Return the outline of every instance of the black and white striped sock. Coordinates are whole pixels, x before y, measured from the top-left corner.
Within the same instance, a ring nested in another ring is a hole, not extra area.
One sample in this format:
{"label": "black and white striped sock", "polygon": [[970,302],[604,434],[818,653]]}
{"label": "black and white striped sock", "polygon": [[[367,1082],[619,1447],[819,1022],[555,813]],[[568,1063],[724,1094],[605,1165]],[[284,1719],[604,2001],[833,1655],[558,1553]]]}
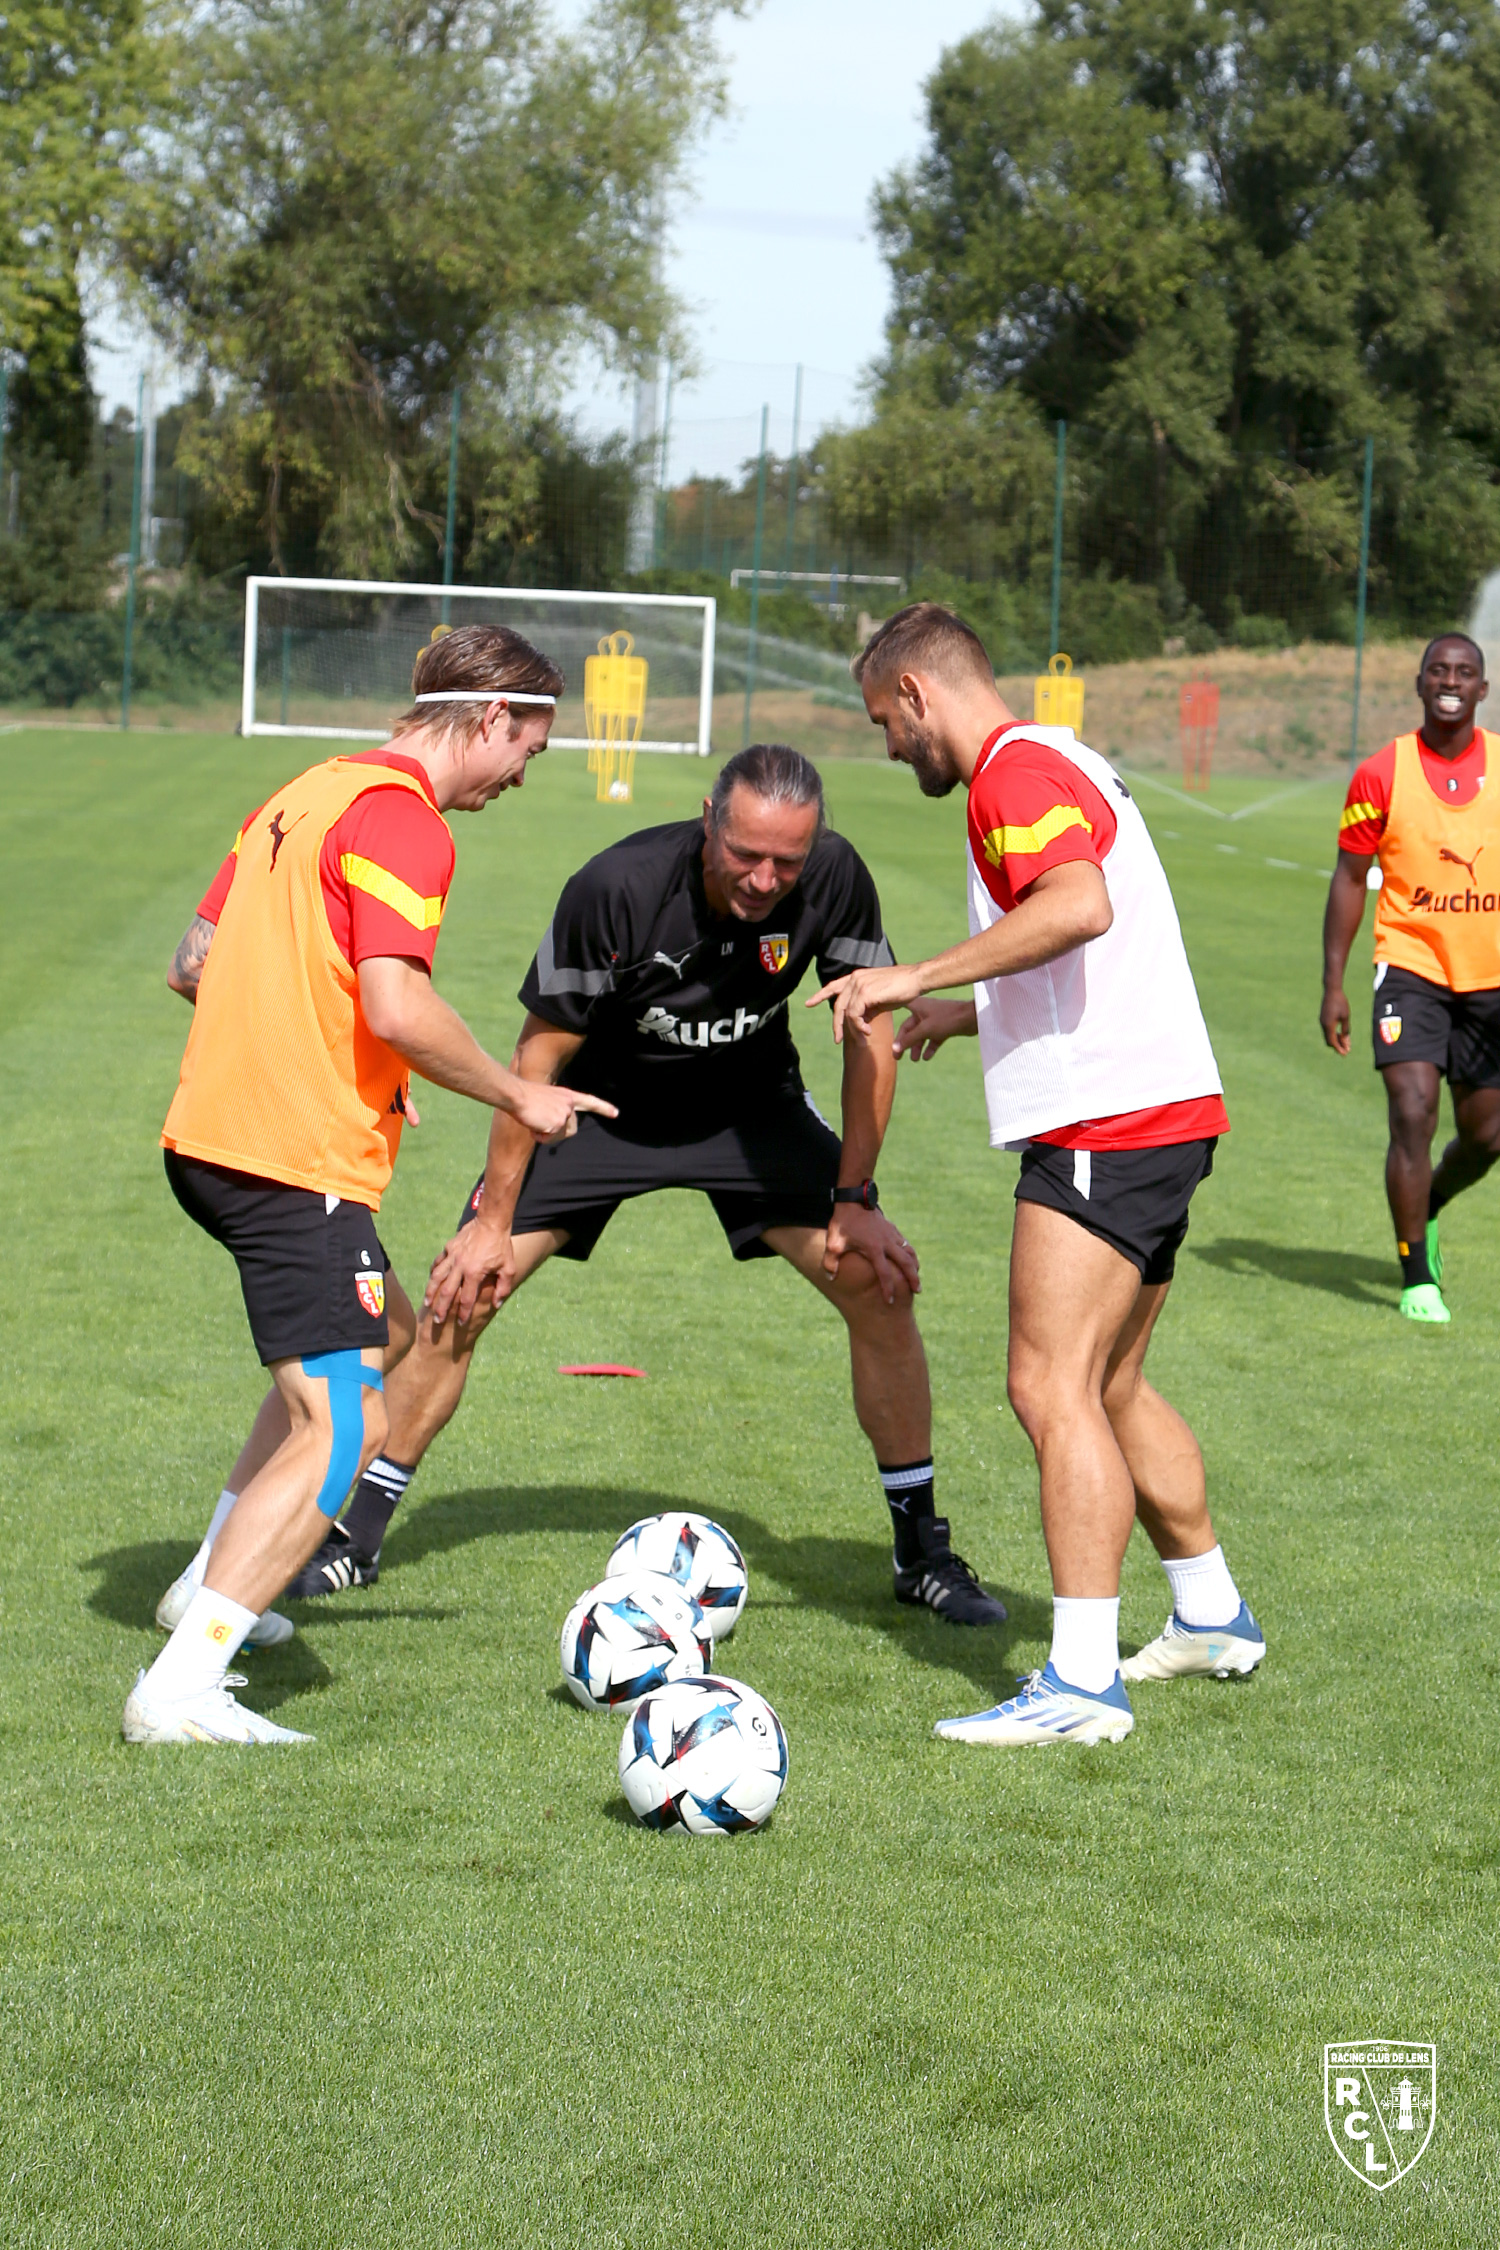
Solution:
{"label": "black and white striped sock", "polygon": [[891,1515],[896,1566],[901,1570],[914,1568],[923,1558],[917,1526],[920,1520],[935,1516],[933,1457],[928,1456],[924,1460],[905,1465],[876,1464]]}
{"label": "black and white striped sock", "polygon": [[377,1457],[364,1472],[340,1526],[356,1546],[372,1558],[377,1557],[394,1512],[415,1473],[415,1467],[404,1466],[382,1455]]}

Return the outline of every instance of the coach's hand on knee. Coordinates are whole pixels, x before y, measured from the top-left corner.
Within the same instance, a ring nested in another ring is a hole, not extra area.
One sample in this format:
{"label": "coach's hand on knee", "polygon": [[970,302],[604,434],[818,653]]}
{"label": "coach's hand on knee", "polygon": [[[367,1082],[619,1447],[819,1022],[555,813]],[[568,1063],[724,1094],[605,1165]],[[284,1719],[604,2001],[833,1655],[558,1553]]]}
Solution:
{"label": "coach's hand on knee", "polygon": [[514,1247],[509,1227],[499,1228],[476,1217],[458,1231],[432,1264],[421,1314],[440,1330],[452,1311],[460,1326],[469,1324],[482,1298],[488,1294],[490,1310],[506,1300],[516,1286]]}
{"label": "coach's hand on knee", "polygon": [[851,1204],[836,1206],[825,1237],[824,1270],[832,1278],[839,1278],[841,1261],[852,1253],[865,1261],[886,1304],[894,1306],[899,1295],[920,1293],[919,1258],[910,1244],[882,1212]]}

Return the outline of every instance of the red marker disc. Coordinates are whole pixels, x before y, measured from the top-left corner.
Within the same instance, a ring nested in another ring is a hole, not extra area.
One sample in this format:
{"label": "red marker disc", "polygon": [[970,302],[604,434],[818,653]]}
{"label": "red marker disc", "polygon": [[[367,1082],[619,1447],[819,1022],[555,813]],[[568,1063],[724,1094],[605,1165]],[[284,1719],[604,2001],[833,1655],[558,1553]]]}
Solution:
{"label": "red marker disc", "polygon": [[569,1376],[600,1377],[628,1377],[645,1379],[646,1370],[622,1364],[606,1363],[559,1365],[558,1373]]}

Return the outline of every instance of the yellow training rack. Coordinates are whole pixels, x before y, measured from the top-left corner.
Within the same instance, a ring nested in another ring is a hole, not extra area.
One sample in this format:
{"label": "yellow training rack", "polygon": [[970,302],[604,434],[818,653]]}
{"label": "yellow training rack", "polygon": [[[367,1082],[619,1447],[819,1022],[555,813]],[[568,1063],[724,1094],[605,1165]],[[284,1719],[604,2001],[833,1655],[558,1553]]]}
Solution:
{"label": "yellow training rack", "polygon": [[1071,657],[1059,652],[1049,658],[1048,673],[1034,679],[1034,723],[1070,728],[1081,733],[1083,715],[1085,683],[1081,677],[1073,674]]}
{"label": "yellow training rack", "polygon": [[633,654],[633,638],[629,632],[618,631],[600,639],[597,654],[586,658],[584,670],[584,703],[589,771],[597,776],[597,801],[626,804],[632,799],[636,746],[642,733],[648,680],[648,661]]}

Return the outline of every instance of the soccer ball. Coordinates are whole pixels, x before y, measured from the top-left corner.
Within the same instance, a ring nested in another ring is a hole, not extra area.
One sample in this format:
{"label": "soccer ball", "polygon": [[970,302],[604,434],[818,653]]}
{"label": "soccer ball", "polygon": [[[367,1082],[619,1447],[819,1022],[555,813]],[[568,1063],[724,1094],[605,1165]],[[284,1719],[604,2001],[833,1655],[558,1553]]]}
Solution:
{"label": "soccer ball", "polygon": [[676,1829],[699,1835],[720,1835],[760,1827],[769,1819],[785,1784],[788,1767],[787,1739],[772,1707],[752,1689],[729,1678],[708,1674],[653,1691],[640,1702],[625,1729],[619,1756],[620,1781],[631,1808],[646,1826],[659,1830]]}
{"label": "soccer ball", "polygon": [[563,1680],[577,1701],[592,1710],[631,1710],[648,1691],[705,1671],[711,1649],[702,1609],[670,1580],[643,1569],[590,1587],[569,1612],[560,1636]]}
{"label": "soccer ball", "polygon": [[649,1569],[671,1579],[703,1608],[708,1636],[715,1640],[731,1633],[743,1610],[748,1592],[748,1576],[743,1554],[730,1534],[706,1516],[686,1512],[656,1515],[637,1522],[617,1541],[606,1567],[606,1579],[637,1569]]}

